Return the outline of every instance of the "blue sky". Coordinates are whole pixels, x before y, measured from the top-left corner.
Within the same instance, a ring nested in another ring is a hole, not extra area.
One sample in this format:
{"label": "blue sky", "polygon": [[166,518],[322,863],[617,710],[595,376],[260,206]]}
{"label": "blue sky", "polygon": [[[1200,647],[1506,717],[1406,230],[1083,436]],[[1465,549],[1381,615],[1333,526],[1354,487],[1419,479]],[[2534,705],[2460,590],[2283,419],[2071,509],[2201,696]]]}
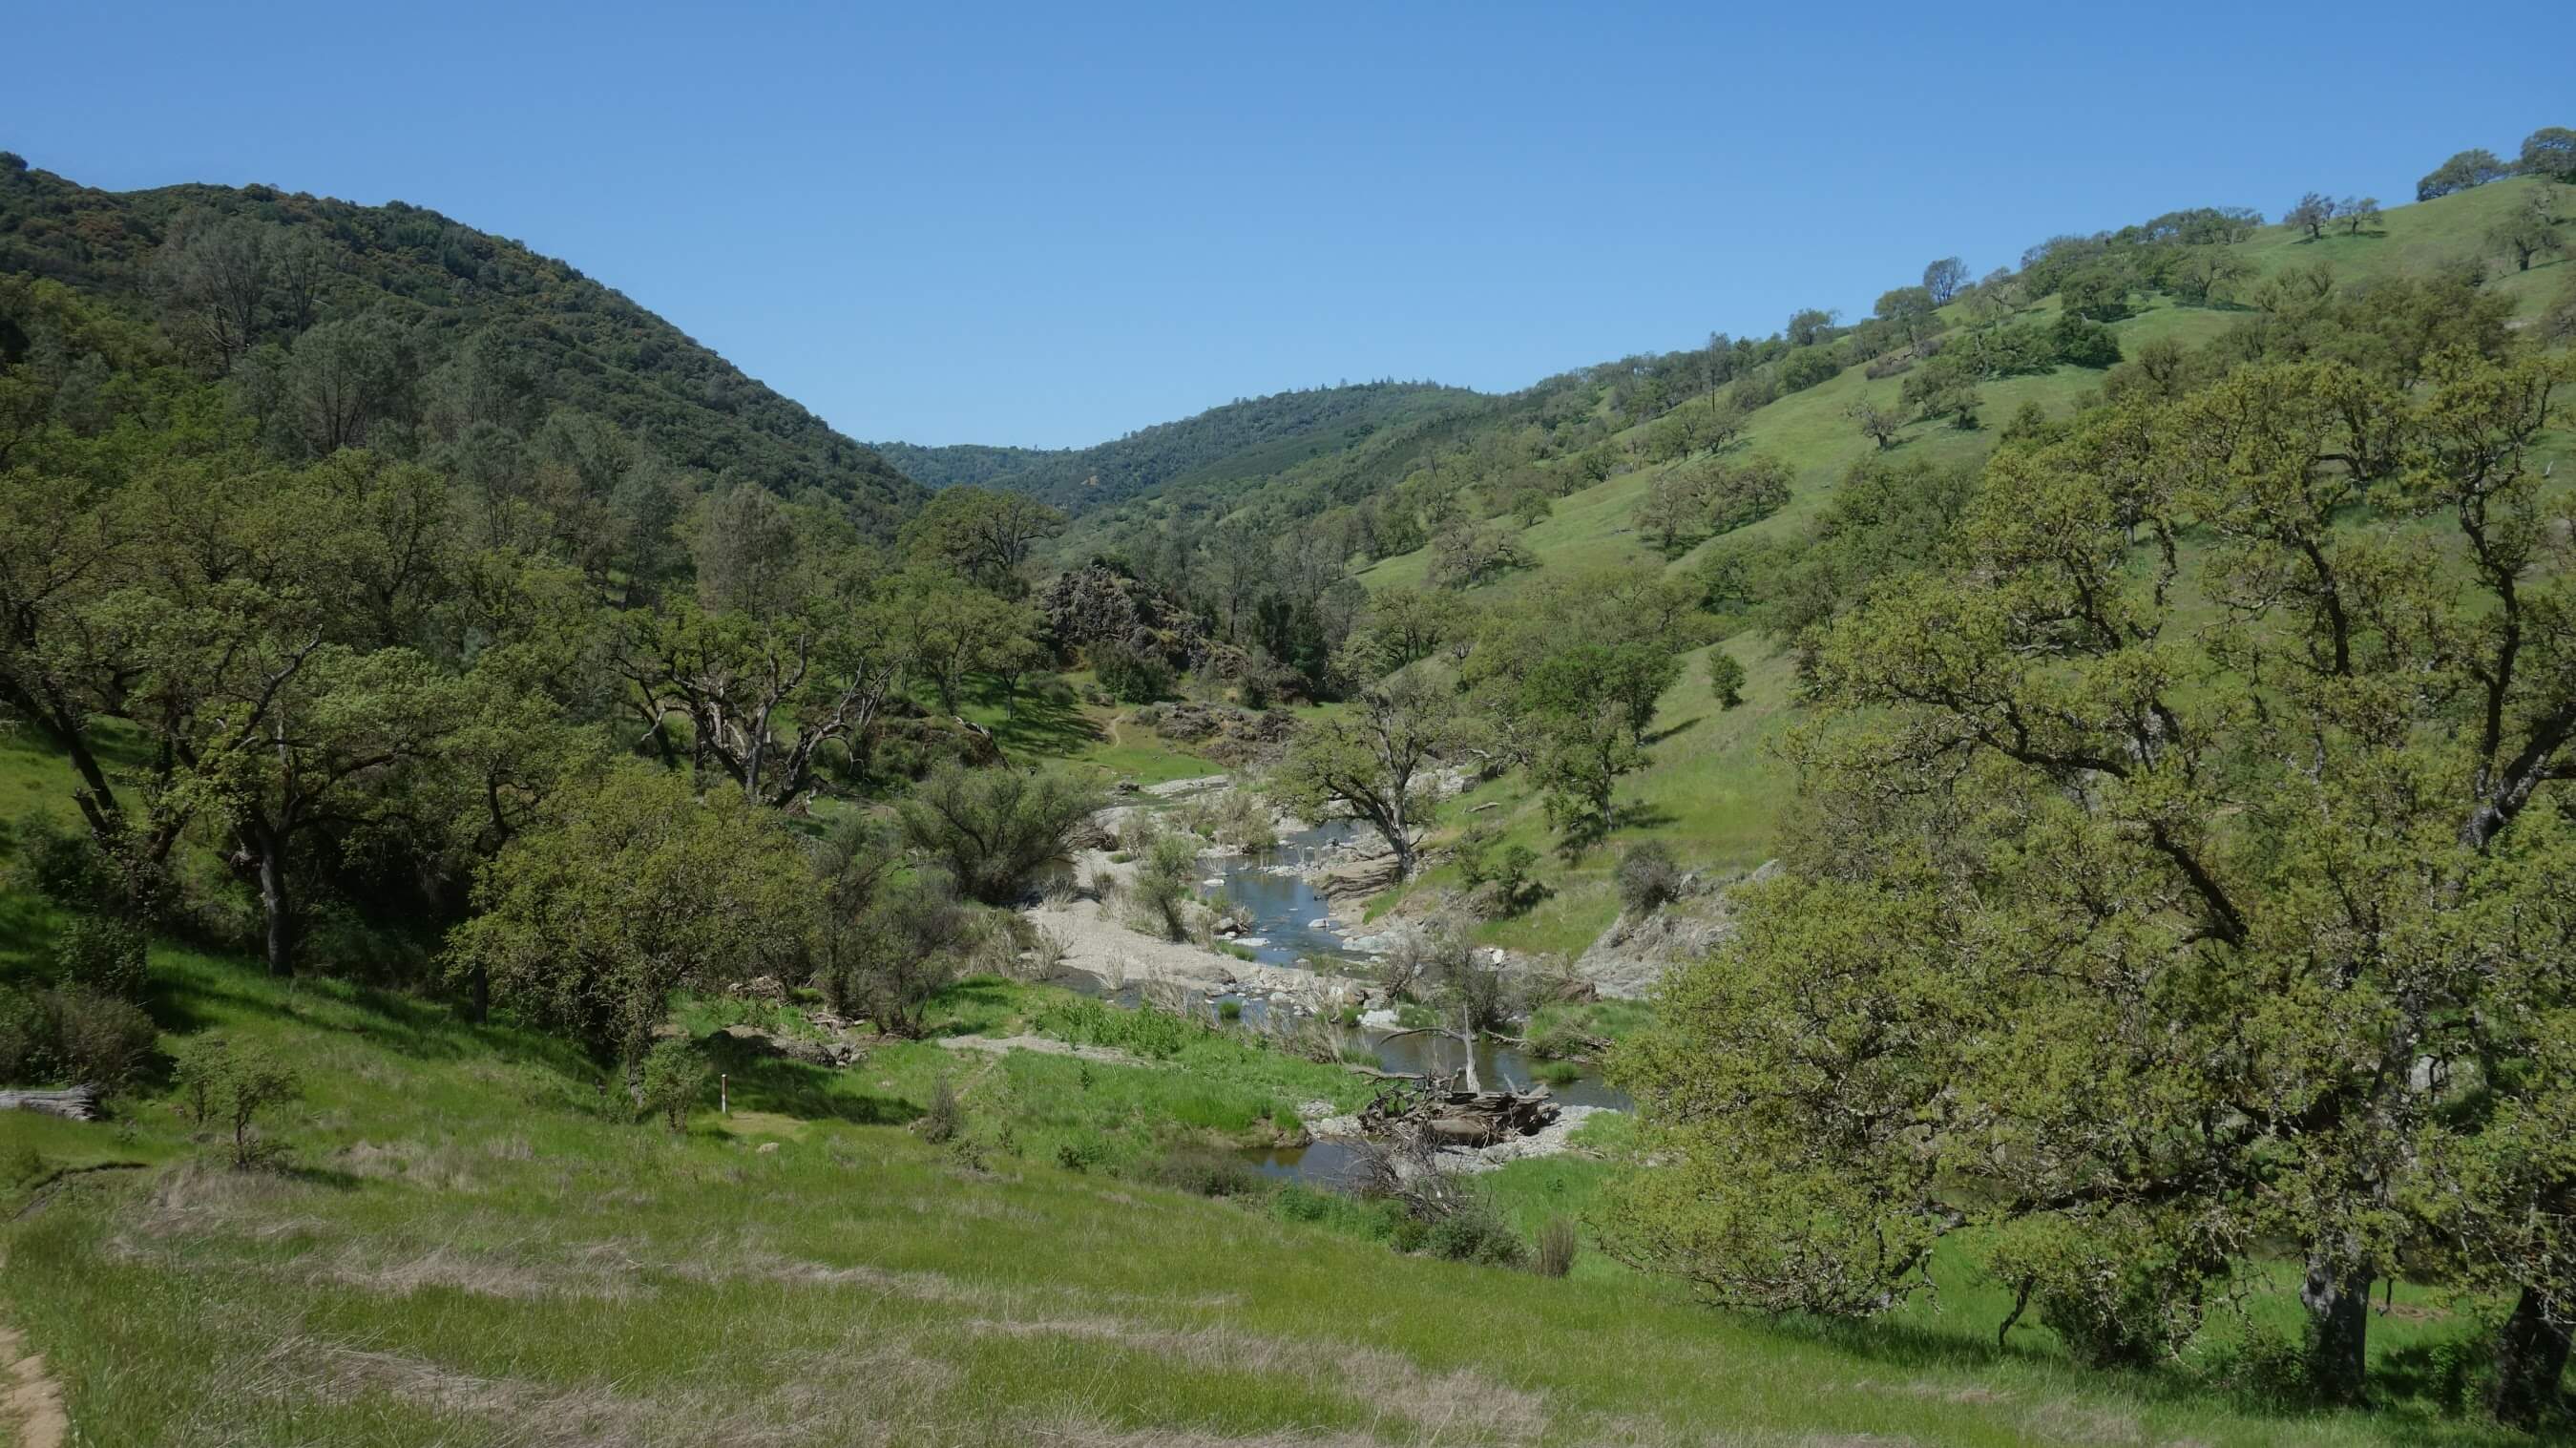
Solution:
{"label": "blue sky", "polygon": [[0,145],[83,183],[121,190],[197,179],[420,204],[571,260],[859,438],[1082,445],[1249,394],[1386,375],[1505,390],[1587,362],[1775,328],[1799,304],[1860,311],[1935,255],[1961,254],[1981,273],[2048,234],[2113,226],[2185,204],[2250,204],[2276,215],[2306,188],[2408,201],[2414,178],[2468,145],[2510,152],[2537,125],[2576,123],[2562,47],[2467,29],[2420,5],[1229,6],[350,6],[26,4],[14,12]]}

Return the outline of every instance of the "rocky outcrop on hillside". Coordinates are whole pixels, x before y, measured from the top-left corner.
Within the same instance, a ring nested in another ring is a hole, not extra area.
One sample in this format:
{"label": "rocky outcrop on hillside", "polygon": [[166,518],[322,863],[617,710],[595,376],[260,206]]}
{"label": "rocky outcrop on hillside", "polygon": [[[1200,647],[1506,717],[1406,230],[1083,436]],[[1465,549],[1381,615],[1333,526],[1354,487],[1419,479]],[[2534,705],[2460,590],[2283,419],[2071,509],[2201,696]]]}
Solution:
{"label": "rocky outcrop on hillside", "polygon": [[1624,911],[1577,961],[1573,972],[1606,998],[1642,999],[1673,967],[1704,955],[1724,941],[1735,929],[1726,894],[1736,885],[1768,878],[1778,867],[1772,861],[1747,874],[1706,877],[1695,872],[1683,878],[1680,897],[1639,917]]}
{"label": "rocky outcrop on hillside", "polygon": [[1178,669],[1200,669],[1210,661],[1212,645],[1199,621],[1165,593],[1100,561],[1060,575],[1036,600],[1050,642],[1060,657],[1106,644],[1157,657]]}
{"label": "rocky outcrop on hillside", "polygon": [[1272,762],[1282,753],[1295,727],[1294,717],[1285,711],[1256,711],[1220,704],[1179,701],[1141,707],[1132,715],[1136,722],[1152,729],[1164,739],[1189,746],[1200,755],[1231,766]]}

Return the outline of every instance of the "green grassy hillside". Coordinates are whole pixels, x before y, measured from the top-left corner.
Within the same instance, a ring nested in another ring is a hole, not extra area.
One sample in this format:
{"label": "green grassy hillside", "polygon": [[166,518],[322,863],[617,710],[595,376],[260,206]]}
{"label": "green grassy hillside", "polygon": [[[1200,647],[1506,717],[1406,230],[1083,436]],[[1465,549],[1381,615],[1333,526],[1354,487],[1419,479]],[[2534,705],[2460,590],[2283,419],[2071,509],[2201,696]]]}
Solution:
{"label": "green grassy hillside", "polygon": [[[1744,633],[1721,645],[1748,667],[1747,706],[1723,713],[1711,701],[1697,653],[1660,704],[1647,767],[1621,783],[1621,796],[1647,823],[1620,832],[1622,839],[1661,838],[1687,863],[1722,871],[1755,865],[1770,853],[1772,822],[1793,784],[1770,744],[1789,721],[1794,678],[1775,641]],[[1859,399],[1897,408],[1903,378],[1871,379],[1857,366],[1751,413],[1737,452],[1772,454],[1791,465],[1795,483],[1788,507],[1724,538],[1796,540],[1813,524],[1853,465],[1871,457],[1971,464],[1992,450],[1997,424],[2029,403],[2060,419],[2101,386],[2102,372],[2070,366],[1984,385],[1983,428],[1962,431],[1945,421],[1909,422],[1883,454],[1847,415]],[[2478,265],[2488,257],[2481,236],[2498,218],[2527,203],[2536,181],[2515,179],[2391,210],[2376,229],[2309,241],[2285,226],[2269,226],[2239,246],[2260,277],[2321,262],[2351,285]],[[1518,536],[1539,565],[1469,592],[1469,598],[1506,596],[1537,577],[1643,558],[1662,560],[1636,532],[1633,517],[1657,478],[1682,462],[1644,466],[1570,493]],[[1618,914],[1610,878],[1616,851],[1595,850],[1556,863],[1545,874],[1554,894],[1528,914],[1480,926],[1479,938],[1505,947],[1551,953],[1580,952]],[[2226,304],[2196,307],[2153,295],[2136,314],[2112,325],[2126,357],[2161,339],[2198,347],[2220,336],[2248,312]],[[1479,788],[1467,804],[1496,806],[1507,841],[1545,850],[1552,838],[1535,793],[1514,774]],[[2514,299],[2517,320],[2528,320],[2554,297],[2575,265],[2554,257],[2525,272],[2498,271],[2486,286]],[[1425,584],[1431,556],[1425,549],[1378,561],[1357,575],[1374,590]],[[1414,894],[1456,887],[1455,870],[1443,869],[1376,903],[1382,913]],[[1681,572],[1717,541],[1711,539],[1665,565]],[[1644,426],[1619,435],[1622,446],[1641,443]],[[2055,315],[2052,297],[2034,306],[2033,317]]]}
{"label": "green grassy hillside", "polygon": [[[157,1086],[118,1123],[77,1124],[0,1112],[1,1312],[44,1356],[83,1442],[415,1445],[493,1442],[1276,1444],[2376,1444],[2485,1441],[2472,1431],[2412,1416],[2281,1418],[2146,1378],[2081,1378],[2033,1327],[1996,1349],[1997,1294],[1947,1267],[1944,1304],[1869,1328],[1830,1330],[1710,1314],[1670,1288],[1589,1259],[1567,1280],[1392,1254],[1309,1196],[1199,1197],[1056,1161],[1076,1132],[1220,1133],[1278,1093],[1331,1087],[1330,1072],[1212,1044],[1154,1068],[889,1045],[850,1071],[734,1059],[732,1115],[700,1110],[682,1137],[631,1122],[592,1064],[544,1037],[466,1025],[440,1007],[339,982],[274,982],[246,964],[160,949],[152,1005],[171,1046],[206,1032],[271,1043],[304,1072],[304,1095],[269,1127],[290,1153],[282,1170],[239,1174],[216,1164]],[[2381,1349],[2400,1377],[2452,1328],[2441,1304],[2408,1299]],[[1583,1163],[1527,1163],[1504,1196],[1541,1211],[1580,1210]],[[956,1080],[973,1125],[966,1148],[931,1146],[910,1129],[940,1072]],[[943,1030],[1011,1029],[1016,988],[969,981],[941,1005]],[[26,973],[42,927],[21,913],[0,970]]]}

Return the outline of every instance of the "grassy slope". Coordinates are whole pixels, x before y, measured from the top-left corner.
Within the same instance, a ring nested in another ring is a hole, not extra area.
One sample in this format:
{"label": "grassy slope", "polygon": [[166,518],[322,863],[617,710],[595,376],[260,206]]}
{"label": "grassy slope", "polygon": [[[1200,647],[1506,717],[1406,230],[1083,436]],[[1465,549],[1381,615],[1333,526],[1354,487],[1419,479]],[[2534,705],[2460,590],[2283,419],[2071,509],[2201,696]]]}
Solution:
{"label": "grassy slope", "polygon": [[[1747,707],[1726,715],[1710,707],[1699,654],[1661,704],[1648,767],[1622,784],[1621,798],[1655,823],[1619,832],[1612,847],[1554,863],[1541,872],[1556,895],[1523,917],[1481,926],[1480,938],[1509,948],[1579,953],[1618,913],[1610,878],[1617,844],[1659,836],[1686,862],[1724,871],[1757,863],[1767,855],[1773,816],[1791,785],[1768,745],[1788,723],[1791,674],[1765,642],[1742,636],[1722,645],[1748,667]],[[2266,274],[2323,259],[2347,283],[2425,271],[2484,255],[2479,239],[2494,221],[2522,203],[2535,182],[2511,181],[2388,211],[2379,232],[2309,242],[2286,227],[2269,227],[2243,245],[2249,261]],[[1777,455],[1796,469],[1791,505],[1745,531],[1748,536],[1794,537],[1826,505],[1845,472],[1873,449],[1845,416],[1855,399],[1896,407],[1903,377],[1870,380],[1857,367],[1754,413],[1742,449]],[[1608,479],[1559,500],[1553,514],[1521,535],[1543,570],[1577,570],[1648,554],[1630,522],[1662,465]],[[1893,457],[1972,462],[1992,448],[1992,427],[2029,400],[2062,417],[2100,382],[2100,373],[2063,366],[2047,375],[2005,379],[1982,388],[1988,430],[1962,431],[1943,423],[1912,423],[1898,436]],[[2222,334],[2239,314],[2223,308],[2184,307],[2158,297],[2146,310],[2114,326],[2126,355],[2161,337],[2197,346]],[[1552,839],[1535,800],[1517,775],[1482,787],[1467,804],[1495,803],[1512,841],[1545,850]],[[2497,277],[2490,285],[2515,297],[2522,317],[2531,316],[2557,294],[2568,263],[2560,261]],[[1372,588],[1422,584],[1429,562],[1424,551],[1379,561],[1359,576]],[[1454,886],[1452,871],[1433,871],[1415,889]],[[1529,574],[1492,585],[1507,591]]]}
{"label": "grassy slope", "polygon": [[[1298,1063],[1226,1067],[1227,1042],[1190,1047],[1210,1059],[1154,1071],[1018,1055],[993,1065],[925,1045],[888,1047],[851,1072],[735,1062],[735,1117],[701,1112],[684,1138],[624,1122],[590,1064],[539,1036],[462,1024],[441,1008],[338,983],[274,983],[244,964],[161,950],[154,1010],[173,1033],[215,1029],[272,1040],[306,1071],[306,1099],[279,1118],[293,1169],[245,1176],[206,1165],[166,1100],[135,1100],[115,1125],[0,1114],[0,1162],[9,1164],[0,1309],[46,1356],[86,1442],[413,1444],[658,1442],[1211,1444],[1808,1442],[2338,1444],[2482,1440],[2414,1417],[2267,1419],[2149,1379],[2079,1378],[2033,1329],[1993,1350],[1994,1295],[1949,1271],[1949,1310],[1833,1333],[1717,1315],[1595,1260],[1566,1281],[1402,1257],[1347,1233],[1280,1222],[1258,1204],[1215,1202],[1049,1165],[1052,1123],[1020,1121],[1016,1157],[992,1144],[1010,1106],[1103,1100],[1097,1120],[1171,1121],[1226,1093],[1228,1069],[1286,1075],[1235,1084],[1253,1096],[1310,1085]],[[979,1164],[903,1130],[939,1069],[958,1071],[985,1145]],[[1603,1168],[1562,1160],[1514,1168],[1499,1195],[1524,1221],[1579,1208]],[[952,1026],[1006,1029],[1030,998],[979,984],[949,1002]],[[64,1180],[30,1207],[31,1151],[44,1168],[133,1163]],[[2426,1332],[2380,1333],[2390,1353]]]}

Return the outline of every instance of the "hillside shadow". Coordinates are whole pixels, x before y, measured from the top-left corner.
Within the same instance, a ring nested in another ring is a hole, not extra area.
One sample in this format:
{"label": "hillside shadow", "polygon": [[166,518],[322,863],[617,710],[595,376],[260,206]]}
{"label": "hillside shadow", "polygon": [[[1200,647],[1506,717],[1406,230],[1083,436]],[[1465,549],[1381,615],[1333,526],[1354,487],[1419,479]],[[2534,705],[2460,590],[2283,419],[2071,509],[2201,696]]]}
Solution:
{"label": "hillside shadow", "polygon": [[[324,979],[253,983],[199,967],[177,972],[155,970],[143,1001],[148,1014],[166,1030],[183,1036],[221,1027],[226,1019],[250,1018],[292,1023],[303,1030],[358,1037],[414,1061],[447,1062],[493,1057],[540,1067],[575,1080],[591,1080],[599,1074],[598,1064],[572,1042],[495,1023],[478,1025],[467,1019],[459,1005],[382,988]],[[244,964],[243,976],[256,968]]]}

